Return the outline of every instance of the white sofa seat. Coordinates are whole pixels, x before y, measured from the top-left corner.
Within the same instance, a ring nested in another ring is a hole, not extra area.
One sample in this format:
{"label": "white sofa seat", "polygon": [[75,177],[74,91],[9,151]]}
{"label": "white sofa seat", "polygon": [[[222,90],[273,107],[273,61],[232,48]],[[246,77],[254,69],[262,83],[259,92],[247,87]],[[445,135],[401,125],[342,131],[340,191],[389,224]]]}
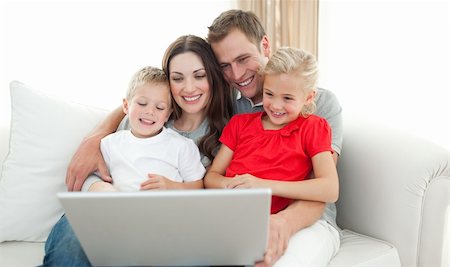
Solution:
{"label": "white sofa seat", "polygon": [[329,264],[329,267],[370,267],[381,266],[386,267],[401,266],[399,256],[396,248],[390,243],[353,232],[349,230],[341,230],[341,244],[338,253]]}
{"label": "white sofa seat", "polygon": [[[340,182],[340,198],[337,204],[338,212],[338,224],[344,229],[341,234],[341,247],[338,253],[330,262],[329,267],[365,267],[394,266],[415,267],[444,266],[448,252],[443,251],[446,211],[449,204],[448,196],[449,184],[449,154],[448,150],[406,133],[376,125],[355,122],[345,124],[344,145],[338,167]],[[16,267],[27,266],[36,266],[42,263],[44,252],[44,243],[22,242],[0,242],[0,266]],[[3,126],[0,130],[0,159],[4,158],[7,152],[9,133],[9,129]]]}
{"label": "white sofa seat", "polygon": [[45,243],[41,242],[27,242],[11,241],[0,243],[0,266],[9,267],[26,267],[37,266],[42,264],[42,260],[44,256],[44,249]]}

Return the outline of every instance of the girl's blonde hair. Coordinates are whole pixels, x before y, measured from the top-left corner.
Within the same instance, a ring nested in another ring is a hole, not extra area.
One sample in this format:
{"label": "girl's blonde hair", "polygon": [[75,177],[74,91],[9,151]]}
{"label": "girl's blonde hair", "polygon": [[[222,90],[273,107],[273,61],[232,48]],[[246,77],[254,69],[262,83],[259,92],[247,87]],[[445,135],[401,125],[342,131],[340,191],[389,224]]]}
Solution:
{"label": "girl's blonde hair", "polygon": [[[315,57],[310,53],[302,49],[287,47],[280,47],[272,56],[269,60],[263,72],[267,75],[289,74],[299,78],[297,83],[303,90],[306,95],[312,91],[317,92],[318,69]],[[304,117],[314,113],[316,109],[315,100],[304,106],[301,112]]]}
{"label": "girl's blonde hair", "polygon": [[157,84],[162,84],[167,85],[169,91],[169,82],[165,72],[161,69],[154,67],[148,66],[144,67],[135,73],[129,83],[128,90],[127,89],[126,99],[129,100],[134,96],[136,89],[140,86],[144,84],[150,83]]}

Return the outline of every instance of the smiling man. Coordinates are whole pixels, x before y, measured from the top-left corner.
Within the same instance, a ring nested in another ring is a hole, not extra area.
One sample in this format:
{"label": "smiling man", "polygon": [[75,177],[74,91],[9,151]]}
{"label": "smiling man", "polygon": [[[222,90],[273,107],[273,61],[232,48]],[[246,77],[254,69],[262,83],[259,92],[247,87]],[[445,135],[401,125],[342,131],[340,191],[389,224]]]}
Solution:
{"label": "smiling man", "polygon": [[[257,16],[253,13],[240,10],[228,10],[219,15],[208,29],[208,40],[222,69],[223,75],[231,85],[237,90],[238,94],[235,104],[235,113],[246,113],[263,111],[263,76],[262,71],[269,59],[271,52],[270,42]],[[278,266],[327,266],[328,262],[335,254],[339,248],[339,229],[336,224],[336,208],[333,202],[326,205],[322,202],[311,201],[305,199],[294,202],[285,209],[271,216],[269,245],[263,262],[259,262],[256,266],[270,266],[274,264]],[[316,110],[315,114],[326,119],[332,129],[332,139],[333,157],[336,164],[342,145],[342,109],[334,93],[318,87],[315,99]],[[314,179],[304,181],[304,191],[317,190],[321,183]]]}

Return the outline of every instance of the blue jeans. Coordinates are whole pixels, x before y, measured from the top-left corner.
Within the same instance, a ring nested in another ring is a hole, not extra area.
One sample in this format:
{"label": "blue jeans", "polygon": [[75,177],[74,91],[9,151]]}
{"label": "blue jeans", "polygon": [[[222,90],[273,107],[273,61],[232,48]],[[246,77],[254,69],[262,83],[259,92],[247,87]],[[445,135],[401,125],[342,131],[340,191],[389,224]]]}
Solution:
{"label": "blue jeans", "polygon": [[49,235],[45,245],[45,255],[43,263],[43,266],[76,266],[80,267],[85,266],[91,266],[91,265],[69,223],[64,214],[53,228]]}

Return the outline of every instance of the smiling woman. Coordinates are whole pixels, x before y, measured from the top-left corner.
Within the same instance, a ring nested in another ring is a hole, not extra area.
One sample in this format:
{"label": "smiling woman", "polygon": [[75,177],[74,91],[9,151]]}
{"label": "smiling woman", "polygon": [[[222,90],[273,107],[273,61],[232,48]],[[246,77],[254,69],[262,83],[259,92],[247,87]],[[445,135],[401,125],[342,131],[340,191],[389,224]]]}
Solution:
{"label": "smiling woman", "polygon": [[234,8],[234,1],[223,0],[215,1],[213,5],[205,5],[205,1],[159,1],[135,2],[116,1],[112,2],[102,1],[89,2],[85,1],[76,2],[72,1],[30,1],[24,2],[0,1],[0,59],[0,125],[8,125],[10,120],[9,81],[19,80],[41,90],[81,103],[108,109],[115,108],[119,106],[129,79],[136,69],[147,65],[160,66],[163,53],[168,45],[180,35],[191,34],[206,37],[207,28],[218,14],[224,10]]}

